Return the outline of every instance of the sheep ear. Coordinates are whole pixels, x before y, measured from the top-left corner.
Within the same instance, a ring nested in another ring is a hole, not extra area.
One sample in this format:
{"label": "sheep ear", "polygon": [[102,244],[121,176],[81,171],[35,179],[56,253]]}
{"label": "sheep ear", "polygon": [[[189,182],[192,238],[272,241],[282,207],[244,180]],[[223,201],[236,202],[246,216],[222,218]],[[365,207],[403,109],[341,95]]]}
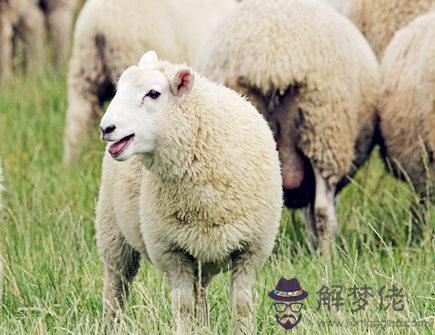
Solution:
{"label": "sheep ear", "polygon": [[146,52],[141,58],[138,64],[139,67],[148,67],[158,61],[158,57],[156,52],[152,50],[147,52]]}
{"label": "sheep ear", "polygon": [[187,95],[193,87],[194,79],[194,75],[193,71],[189,68],[181,68],[171,77],[170,81],[170,85],[171,93],[178,99],[179,105],[183,102]]}

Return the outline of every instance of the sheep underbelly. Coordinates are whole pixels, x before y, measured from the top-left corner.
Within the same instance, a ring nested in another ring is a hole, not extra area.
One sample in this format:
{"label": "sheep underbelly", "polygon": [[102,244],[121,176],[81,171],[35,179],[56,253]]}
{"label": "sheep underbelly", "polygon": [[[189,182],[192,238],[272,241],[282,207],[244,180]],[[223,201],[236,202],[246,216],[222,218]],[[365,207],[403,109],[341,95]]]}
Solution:
{"label": "sheep underbelly", "polygon": [[182,224],[178,223],[174,229],[169,230],[166,237],[170,244],[178,247],[194,257],[196,260],[206,263],[216,263],[228,259],[232,253],[243,249],[247,242],[243,240],[247,236],[233,225],[226,224],[226,225],[211,227],[200,227],[187,224]]}

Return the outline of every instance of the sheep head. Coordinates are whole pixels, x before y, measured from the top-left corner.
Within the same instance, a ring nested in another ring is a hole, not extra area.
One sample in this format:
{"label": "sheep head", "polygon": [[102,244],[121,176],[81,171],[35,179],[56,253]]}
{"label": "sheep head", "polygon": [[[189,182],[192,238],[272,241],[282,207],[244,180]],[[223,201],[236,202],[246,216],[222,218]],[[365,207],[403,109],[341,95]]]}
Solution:
{"label": "sheep head", "polygon": [[105,141],[114,143],[109,147],[109,153],[117,160],[125,160],[136,154],[148,154],[154,151],[159,133],[162,131],[166,114],[172,105],[182,105],[192,88],[194,80],[194,74],[190,68],[179,66],[170,66],[171,70],[169,75],[164,62],[160,61],[154,51],[150,51],[143,55],[137,66],[132,66],[122,73],[117,86],[117,91],[106,111],[100,123],[101,137]]}

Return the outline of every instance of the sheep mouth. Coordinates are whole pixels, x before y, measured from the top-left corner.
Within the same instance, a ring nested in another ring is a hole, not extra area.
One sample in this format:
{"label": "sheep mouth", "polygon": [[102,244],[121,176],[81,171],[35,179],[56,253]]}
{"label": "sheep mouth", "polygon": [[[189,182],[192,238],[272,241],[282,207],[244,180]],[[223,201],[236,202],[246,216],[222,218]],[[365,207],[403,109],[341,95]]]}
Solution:
{"label": "sheep mouth", "polygon": [[118,157],[128,146],[133,140],[134,136],[134,134],[130,134],[132,135],[129,135],[116,142],[109,147],[109,152],[112,156],[113,157]]}

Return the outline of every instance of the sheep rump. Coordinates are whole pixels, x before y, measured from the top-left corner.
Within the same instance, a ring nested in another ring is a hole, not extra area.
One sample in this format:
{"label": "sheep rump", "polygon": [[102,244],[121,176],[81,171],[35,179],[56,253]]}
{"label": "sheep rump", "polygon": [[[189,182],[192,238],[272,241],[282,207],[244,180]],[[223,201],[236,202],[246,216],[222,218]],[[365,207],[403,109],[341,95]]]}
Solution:
{"label": "sheep rump", "polygon": [[347,19],[326,5],[317,1],[289,0],[266,1],[256,0],[245,0],[222,21],[202,48],[197,60],[197,69],[212,80],[222,83],[247,96],[267,118],[274,131],[280,154],[285,200],[285,206],[292,208],[306,208],[309,214],[307,222],[314,220],[318,230],[333,236],[336,228],[334,196],[367,159],[375,143],[376,117],[376,107],[379,85],[377,60],[363,36]]}
{"label": "sheep rump", "polygon": [[[358,167],[365,161],[372,146],[370,143],[375,126],[375,109],[378,84],[378,65],[367,43],[361,35],[347,20],[320,3],[309,1],[276,1],[269,3],[266,9],[257,0],[244,2],[223,21],[203,47],[197,62],[197,69],[211,79],[225,84],[242,93],[247,92],[240,84],[240,77],[265,97],[275,94],[295,93],[292,103],[297,105],[301,114],[297,120],[299,127],[296,145],[314,164],[318,165],[324,177],[333,183],[337,183],[351,170],[352,160]],[[276,40],[269,37],[276,36]]]}
{"label": "sheep rump", "polygon": [[367,39],[378,57],[382,58],[385,49],[397,31],[405,26],[419,15],[429,11],[435,9],[435,0],[420,0],[416,1],[402,0],[349,0],[344,12],[362,32]]}
{"label": "sheep rump", "polygon": [[430,188],[435,176],[435,164],[434,160],[435,144],[435,43],[435,13],[430,13],[417,18],[404,28],[398,31],[386,50],[381,64],[382,86],[382,93],[380,105],[380,126],[384,142],[385,156],[391,164],[395,175],[404,178],[409,177],[417,192],[423,195],[429,195],[433,200],[433,192]]}

